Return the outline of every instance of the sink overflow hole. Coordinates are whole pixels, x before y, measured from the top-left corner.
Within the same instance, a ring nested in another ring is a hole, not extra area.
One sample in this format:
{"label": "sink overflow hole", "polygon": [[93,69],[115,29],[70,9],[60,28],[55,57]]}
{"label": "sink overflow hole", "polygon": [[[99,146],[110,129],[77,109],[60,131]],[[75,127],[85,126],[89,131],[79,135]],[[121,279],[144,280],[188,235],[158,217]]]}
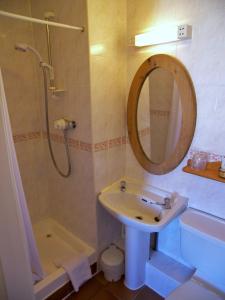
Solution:
{"label": "sink overflow hole", "polygon": [[142,201],[147,203],[148,201],[145,199],[143,198],[141,199]]}
{"label": "sink overflow hole", "polygon": [[141,216],[137,216],[134,218],[141,220],[143,220],[143,217]]}

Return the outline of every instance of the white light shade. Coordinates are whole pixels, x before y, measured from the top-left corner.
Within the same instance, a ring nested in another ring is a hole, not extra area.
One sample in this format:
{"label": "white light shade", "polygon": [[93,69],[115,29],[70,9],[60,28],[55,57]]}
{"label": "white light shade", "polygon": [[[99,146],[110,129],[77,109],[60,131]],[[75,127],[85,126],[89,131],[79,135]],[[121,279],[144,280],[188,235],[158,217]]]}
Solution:
{"label": "white light shade", "polygon": [[[191,36],[189,31],[187,35],[183,36],[182,37],[178,36],[178,26],[176,25],[172,25],[174,26],[168,25],[170,26],[163,26],[155,27],[151,28],[148,32],[141,34],[135,36],[135,46],[139,47],[151,45],[155,45],[165,43],[176,41],[183,39],[190,38]],[[190,27],[191,29],[191,26],[187,25],[183,25],[185,29]]]}

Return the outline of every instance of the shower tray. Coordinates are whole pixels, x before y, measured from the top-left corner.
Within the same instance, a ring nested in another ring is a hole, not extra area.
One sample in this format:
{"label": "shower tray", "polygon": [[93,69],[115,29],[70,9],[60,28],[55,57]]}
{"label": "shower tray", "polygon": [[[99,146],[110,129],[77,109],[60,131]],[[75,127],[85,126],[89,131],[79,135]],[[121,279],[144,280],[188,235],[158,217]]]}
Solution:
{"label": "shower tray", "polygon": [[78,238],[54,220],[49,218],[39,222],[33,226],[34,233],[38,249],[43,270],[45,275],[44,279],[34,284],[34,289],[35,299],[40,300],[46,298],[68,282],[69,282],[69,278],[64,269],[56,267],[53,261],[57,261],[60,258],[69,255],[77,255],[78,253],[82,253],[87,256],[90,264],[91,265],[96,262],[96,254],[94,249]]}

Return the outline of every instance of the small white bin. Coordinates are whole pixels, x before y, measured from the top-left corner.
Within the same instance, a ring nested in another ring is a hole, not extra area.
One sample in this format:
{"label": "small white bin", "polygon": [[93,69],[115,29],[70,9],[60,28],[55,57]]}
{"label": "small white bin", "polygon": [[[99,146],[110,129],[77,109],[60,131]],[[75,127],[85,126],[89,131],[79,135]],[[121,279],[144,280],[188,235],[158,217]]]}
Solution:
{"label": "small white bin", "polygon": [[124,256],[123,252],[114,245],[112,245],[102,253],[101,258],[101,262],[100,260],[102,271],[103,269],[105,279],[108,281],[119,281],[124,272]]}

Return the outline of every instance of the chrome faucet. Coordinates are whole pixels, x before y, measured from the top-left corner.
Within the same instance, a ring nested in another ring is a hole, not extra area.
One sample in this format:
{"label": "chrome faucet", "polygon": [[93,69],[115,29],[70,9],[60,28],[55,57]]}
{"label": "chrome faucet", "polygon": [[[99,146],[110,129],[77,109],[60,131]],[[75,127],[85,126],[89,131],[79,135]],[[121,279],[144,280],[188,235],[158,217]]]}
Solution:
{"label": "chrome faucet", "polygon": [[164,203],[163,206],[164,204],[165,209],[171,209],[171,198],[167,197],[165,198],[164,199]]}
{"label": "chrome faucet", "polygon": [[120,190],[121,192],[125,192],[126,190],[126,181],[121,181],[120,184]]}
{"label": "chrome faucet", "polygon": [[171,209],[171,200],[172,202],[171,198],[167,197],[164,198],[164,203],[158,202],[154,202],[154,204],[158,205],[165,208],[166,209]]}
{"label": "chrome faucet", "polygon": [[144,198],[141,199],[141,200],[150,204],[152,204],[160,206],[165,208],[166,209],[171,209],[171,207],[172,199],[168,197],[165,197],[164,200],[163,204],[162,202],[155,201],[157,202],[153,201],[151,201],[150,199],[150,201]]}

